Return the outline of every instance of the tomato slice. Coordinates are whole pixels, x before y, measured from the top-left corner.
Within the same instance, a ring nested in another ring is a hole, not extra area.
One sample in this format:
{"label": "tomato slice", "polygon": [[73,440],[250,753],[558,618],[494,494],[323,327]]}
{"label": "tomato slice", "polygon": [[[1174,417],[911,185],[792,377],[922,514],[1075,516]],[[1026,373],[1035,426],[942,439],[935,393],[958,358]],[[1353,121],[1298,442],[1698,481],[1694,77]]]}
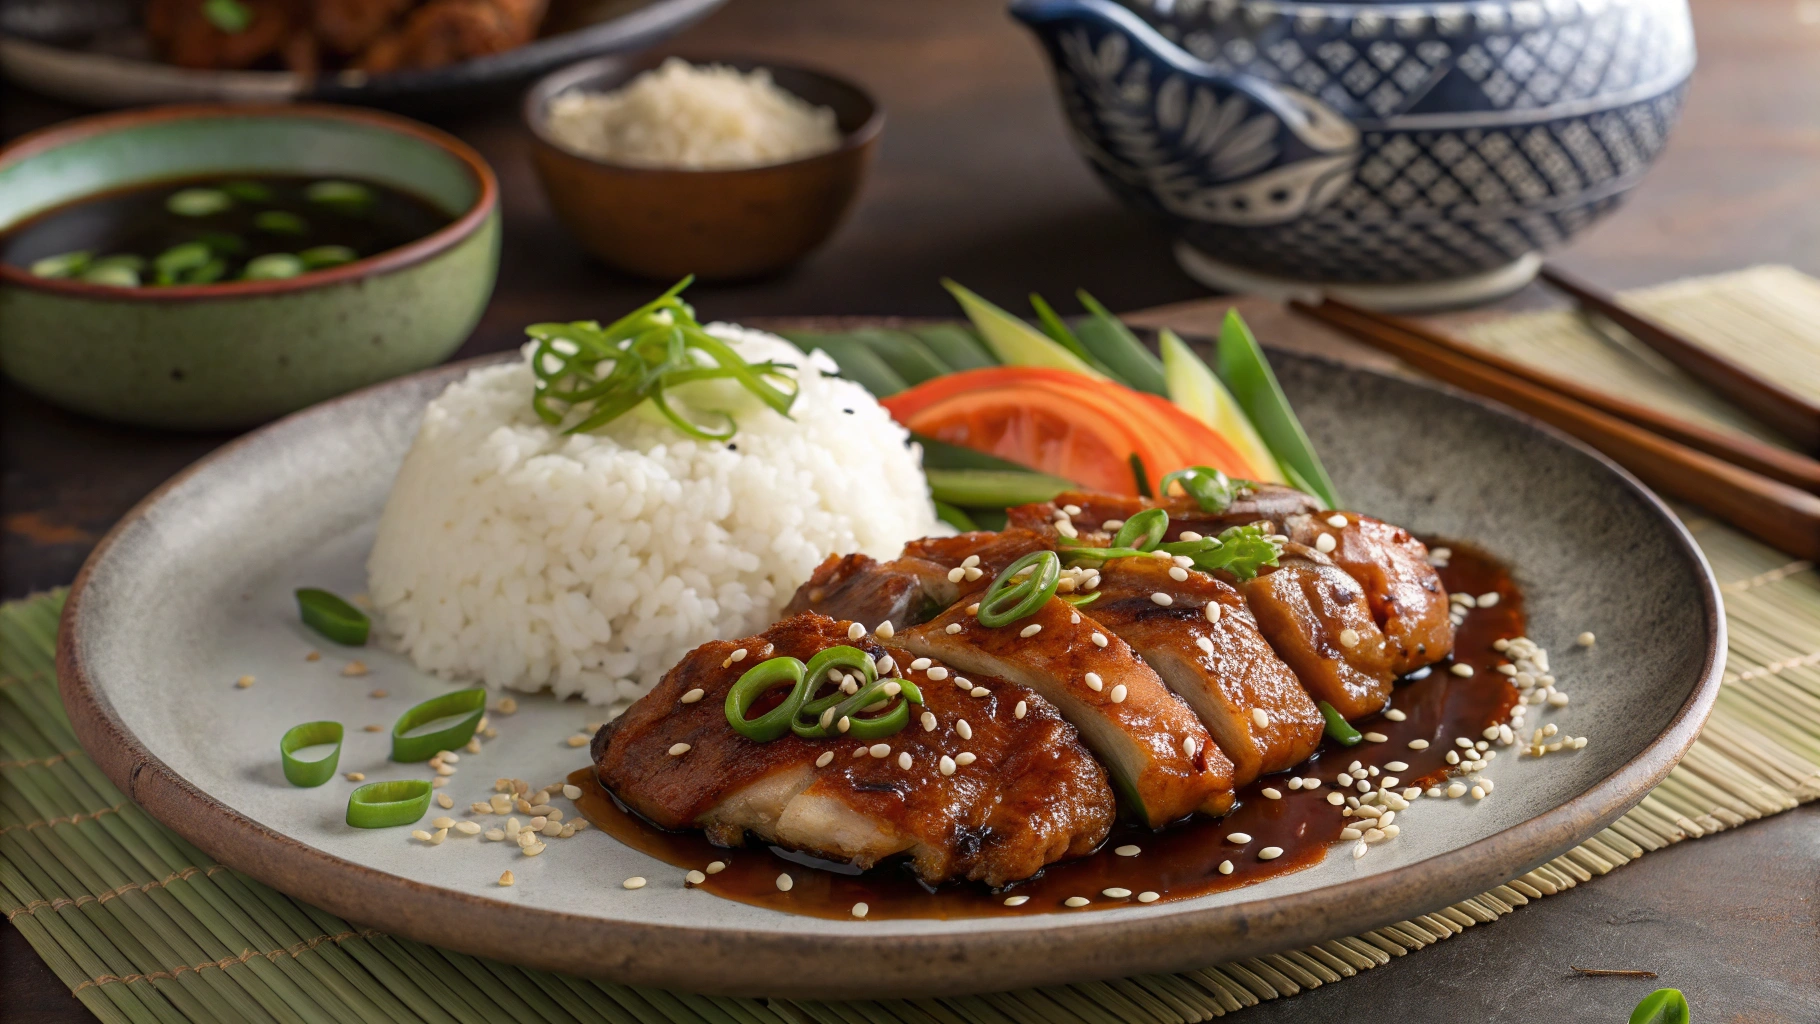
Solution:
{"label": "tomato slice", "polygon": [[1212,465],[1236,477],[1252,477],[1251,467],[1232,445],[1206,425],[1160,397],[1140,393],[1116,384],[1050,368],[994,367],[946,375],[891,396],[881,402],[897,420],[915,432],[994,455],[1037,470],[1073,480],[1084,487],[1120,494],[1138,494],[1130,459],[1135,453],[1144,465],[1147,488],[1153,491],[1163,474],[1192,464]]}

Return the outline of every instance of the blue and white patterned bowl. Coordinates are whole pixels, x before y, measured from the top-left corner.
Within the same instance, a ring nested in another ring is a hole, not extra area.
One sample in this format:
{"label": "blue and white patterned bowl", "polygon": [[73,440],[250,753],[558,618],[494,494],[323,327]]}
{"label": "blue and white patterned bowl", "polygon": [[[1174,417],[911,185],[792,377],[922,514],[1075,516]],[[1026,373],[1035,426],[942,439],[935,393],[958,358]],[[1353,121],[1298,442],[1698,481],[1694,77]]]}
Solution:
{"label": "blue and white patterned bowl", "polygon": [[1179,230],[1178,256],[1189,273],[1216,287],[1283,291],[1327,287],[1385,308],[1476,301],[1522,286],[1541,256],[1612,210],[1659,153],[1677,116],[1695,55],[1686,0],[1508,0],[1326,3],[1262,0],[1015,0],[1010,10],[1043,39],[1077,143],[1099,175],[1126,203],[1167,217]]}

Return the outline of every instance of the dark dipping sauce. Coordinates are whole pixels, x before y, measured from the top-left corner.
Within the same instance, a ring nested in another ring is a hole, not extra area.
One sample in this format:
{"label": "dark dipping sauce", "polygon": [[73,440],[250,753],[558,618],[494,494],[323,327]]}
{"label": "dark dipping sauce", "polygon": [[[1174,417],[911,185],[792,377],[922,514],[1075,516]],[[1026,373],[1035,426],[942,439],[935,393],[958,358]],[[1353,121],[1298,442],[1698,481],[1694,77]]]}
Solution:
{"label": "dark dipping sauce", "polygon": [[[1125,822],[1116,826],[1102,847],[1089,857],[1052,864],[1035,877],[996,891],[979,884],[956,883],[929,890],[901,864],[888,863],[864,872],[767,847],[722,848],[709,843],[702,833],[663,831],[624,808],[598,782],[591,768],[575,771],[567,780],[584,791],[575,806],[591,823],[628,846],[683,869],[703,870],[716,860],[727,866],[697,887],[729,899],[790,913],[849,920],[855,903],[868,904],[867,919],[920,918],[943,919],[1067,912],[1064,901],[1077,895],[1092,901],[1080,911],[1139,905],[1137,894],[1155,891],[1160,902],[1188,899],[1252,884],[1319,864],[1344,827],[1358,822],[1327,801],[1336,777],[1355,761],[1401,780],[1397,789],[1439,783],[1453,769],[1444,758],[1459,736],[1478,741],[1487,727],[1507,722],[1519,696],[1513,682],[1494,668],[1505,660],[1493,642],[1525,635],[1524,601],[1505,567],[1469,546],[1453,544],[1450,564],[1438,571],[1449,593],[1500,594],[1495,606],[1475,609],[1457,629],[1454,657],[1400,679],[1389,705],[1407,717],[1399,723],[1377,714],[1353,723],[1361,732],[1381,732],[1388,740],[1348,747],[1326,739],[1316,754],[1292,770],[1260,778],[1239,791],[1236,809],[1218,820],[1196,816],[1155,831]],[[1318,789],[1290,790],[1286,781],[1294,776],[1322,778]],[[1281,857],[1260,861],[1258,852],[1269,845],[1283,849]],[[1473,666],[1474,675],[1462,678],[1450,671],[1458,662]],[[785,872],[794,880],[790,892],[779,891],[775,882]],[[1118,856],[1114,851],[1125,844],[1140,847],[1137,856]],[[1228,843],[1227,834],[1249,833],[1247,844]],[[1029,897],[1021,906],[1007,907],[1003,901],[1013,895]],[[1130,890],[1129,897],[1107,897],[1108,887]],[[1409,766],[1395,773],[1383,769],[1392,760]],[[1429,741],[1424,751],[1408,748],[1415,738]],[[1280,791],[1280,800],[1264,797],[1264,788]],[[1218,870],[1226,860],[1234,867],[1229,875]]]}
{"label": "dark dipping sauce", "polygon": [[253,279],[281,279],[332,267],[394,249],[431,235],[454,221],[443,209],[409,192],[361,179],[263,175],[230,175],[164,181],[88,196],[33,217],[0,236],[0,261],[24,268],[38,276],[67,278],[123,287],[208,284]]}

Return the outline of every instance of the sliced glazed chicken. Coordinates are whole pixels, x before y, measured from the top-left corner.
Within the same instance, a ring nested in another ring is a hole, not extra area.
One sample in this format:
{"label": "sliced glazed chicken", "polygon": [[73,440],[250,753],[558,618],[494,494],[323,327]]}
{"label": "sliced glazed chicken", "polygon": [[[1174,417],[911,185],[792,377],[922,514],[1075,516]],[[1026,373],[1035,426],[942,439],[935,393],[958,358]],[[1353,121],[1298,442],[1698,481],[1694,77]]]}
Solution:
{"label": "sliced glazed chicken", "polygon": [[888,620],[896,631],[928,620],[965,595],[986,588],[999,571],[1029,552],[1053,547],[1052,537],[1030,531],[1012,529],[1000,532],[981,531],[910,541],[901,557],[883,563],[862,554],[829,557],[798,590],[783,612],[788,615],[812,611],[832,617],[859,621],[871,629]]}
{"label": "sliced glazed chicken", "polygon": [[[1041,696],[1003,680],[979,678],[988,693],[978,698],[930,677],[929,665],[915,674],[925,702],[902,731],[871,743],[848,739],[808,740],[789,734],[765,744],[748,740],[728,726],[724,709],[727,692],[745,670],[772,656],[808,659],[828,646],[853,645],[880,659],[912,665],[916,655],[847,637],[850,624],[807,613],[785,620],[755,638],[707,643],[684,658],[655,689],[595,735],[591,752],[599,781],[633,809],[663,828],[704,828],[716,843],[736,847],[748,831],[767,842],[866,868],[901,852],[927,884],[962,878],[998,885],[1028,877],[1055,860],[1087,854],[1104,840],[1117,809],[1103,769],[1080,744],[1076,731]],[[925,729],[921,714],[933,715],[934,729]]]}
{"label": "sliced glazed chicken", "polygon": [[982,626],[966,606],[957,604],[932,621],[898,636],[898,643],[915,654],[939,659],[971,676],[993,675],[1034,690],[1054,704],[1105,766],[1113,782],[1138,819],[1154,828],[1197,811],[1219,815],[1233,805],[1232,763],[1213,742],[1198,718],[1122,640],[1062,599],[1053,598],[1033,614],[997,629]]}
{"label": "sliced glazed chicken", "polygon": [[1299,680],[1265,640],[1238,590],[1207,573],[1178,567],[1169,559],[1125,558],[1105,562],[1096,591],[1101,595],[1083,610],[1131,646],[1196,713],[1234,765],[1234,786],[1243,786],[1262,774],[1288,769],[1313,753],[1323,736],[1325,720]]}
{"label": "sliced glazed chicken", "polygon": [[1360,583],[1372,615],[1388,639],[1392,654],[1390,670],[1398,676],[1446,658],[1453,650],[1454,638],[1447,593],[1435,569],[1429,564],[1427,546],[1403,529],[1362,514],[1325,511],[1311,515],[1293,515],[1282,521],[1283,531],[1294,541],[1317,550],[1326,549],[1334,563]]}
{"label": "sliced glazed chicken", "polygon": [[1278,566],[1238,585],[1265,638],[1316,701],[1326,701],[1348,720],[1380,710],[1387,702],[1395,676],[1388,642],[1372,617],[1360,584],[1317,551],[1292,542],[1286,544]]}

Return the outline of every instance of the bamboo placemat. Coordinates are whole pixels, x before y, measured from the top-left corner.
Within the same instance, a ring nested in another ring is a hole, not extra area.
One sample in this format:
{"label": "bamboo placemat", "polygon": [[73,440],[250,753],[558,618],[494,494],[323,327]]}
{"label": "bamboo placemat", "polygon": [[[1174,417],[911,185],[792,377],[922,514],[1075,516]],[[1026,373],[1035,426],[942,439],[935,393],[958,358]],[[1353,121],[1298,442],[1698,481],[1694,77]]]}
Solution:
{"label": "bamboo placemat", "polygon": [[[1716,832],[1820,797],[1820,573],[1714,523],[1689,521],[1723,585],[1731,640],[1725,683],[1702,737],[1664,783],[1609,829],[1548,864],[1480,896],[1358,936],[1190,972],[967,997],[834,1003],[709,997],[571,978],[480,959],[363,929],[285,896],[213,861],[126,800],[79,748],[57,696],[52,655],[61,592],[0,606],[0,909],[77,997],[104,1022],[312,1024],[347,1021],[386,1024],[495,1021],[606,1024],[1178,1024],[1209,1019],[1368,971],[1679,841]],[[1730,332],[1751,330],[1750,345],[1778,336],[1783,361],[1820,365],[1820,283],[1778,267],[1656,289],[1639,306],[1725,344]],[[1479,326],[1473,339],[1684,411],[1702,406],[1689,384],[1568,314],[1540,314]],[[1702,293],[1754,312],[1689,326],[1675,311],[1703,309]],[[1775,351],[1758,348],[1750,358],[1776,359]],[[1770,317],[1780,335],[1753,326]],[[1702,414],[1723,423],[1722,407]]]}

